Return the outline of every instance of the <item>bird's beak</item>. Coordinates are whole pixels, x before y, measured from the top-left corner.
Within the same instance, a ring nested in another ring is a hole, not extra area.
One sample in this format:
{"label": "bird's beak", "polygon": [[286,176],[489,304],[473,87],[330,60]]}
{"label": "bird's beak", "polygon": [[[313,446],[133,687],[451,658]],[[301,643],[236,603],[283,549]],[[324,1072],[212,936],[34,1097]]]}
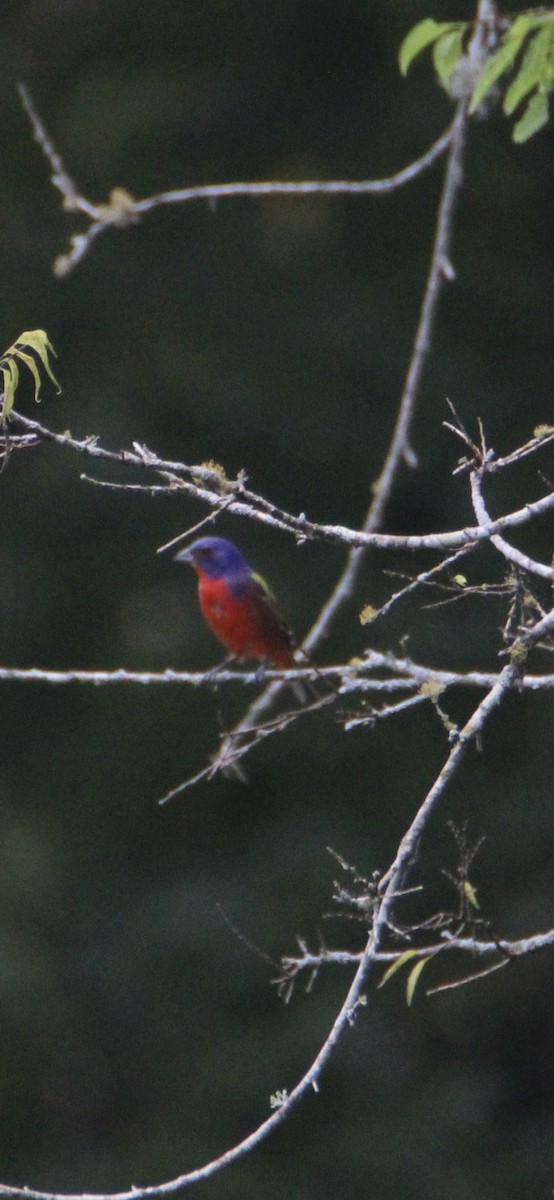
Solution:
{"label": "bird's beak", "polygon": [[174,557],[174,561],[179,562],[185,563],[189,563],[193,564],[193,559],[190,547],[186,547],[179,551]]}

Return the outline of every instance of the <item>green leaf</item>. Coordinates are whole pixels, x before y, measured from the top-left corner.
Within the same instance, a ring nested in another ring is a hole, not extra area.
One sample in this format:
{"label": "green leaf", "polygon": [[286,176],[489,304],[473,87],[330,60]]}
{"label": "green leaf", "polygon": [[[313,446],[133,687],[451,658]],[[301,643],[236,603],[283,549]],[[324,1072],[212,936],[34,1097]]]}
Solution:
{"label": "green leaf", "polygon": [[14,404],[15,392],[18,384],[19,374],[17,363],[12,358],[0,366],[4,380],[4,399],[2,409],[2,420],[6,417],[12,409]]}
{"label": "green leaf", "polygon": [[520,144],[526,141],[548,122],[549,116],[548,96],[543,93],[536,93],[531,99],[523,115],[514,127],[512,136],[514,142]]}
{"label": "green leaf", "polygon": [[390,979],[403,965],[419,953],[416,949],[409,949],[400,955],[389,967],[384,974],[378,986],[381,987],[390,980]]}
{"label": "green leaf", "polygon": [[39,402],[40,398],[40,391],[41,381],[39,371],[35,359],[30,355],[25,353],[21,350],[18,350],[17,355],[18,359],[27,365],[33,375],[35,386],[35,401]]}
{"label": "green leaf", "polygon": [[33,350],[37,355],[42,363],[44,368],[59,394],[61,393],[61,388],[51,368],[49,360],[49,355],[53,355],[57,357],[56,352],[48,337],[46,331],[38,329],[31,331],[27,331],[21,334],[17,341],[12,349],[21,356],[20,347],[26,346]]}
{"label": "green leaf", "polygon": [[439,37],[435,42],[433,49],[433,61],[436,72],[442,85],[446,86],[455,67],[463,53],[463,44],[466,31],[466,27],[463,25]]}
{"label": "green leaf", "polygon": [[514,37],[521,41],[535,28],[539,27],[544,24],[546,20],[552,19],[551,14],[547,13],[535,13],[532,11],[518,15],[512,24],[507,35],[509,37]]}
{"label": "green leaf", "polygon": [[455,23],[438,22],[430,18],[426,18],[421,21],[408,32],[400,47],[399,54],[399,64],[402,75],[406,75],[412,62],[426,47],[430,45],[439,37],[457,27]]}
{"label": "green leaf", "polygon": [[423,958],[414,966],[409,975],[406,986],[406,997],[407,1005],[411,1007],[411,1005],[420,976],[424,968],[429,961],[430,955],[426,958]]}
{"label": "green leaf", "polygon": [[[19,363],[25,364],[32,373],[35,387],[35,400],[39,402],[41,381],[39,367],[34,356],[36,356],[59,393],[61,388],[52,371],[49,356],[56,353],[45,331],[41,329],[23,332],[17,341],[8,348],[0,358],[0,370],[3,376],[4,388],[4,395],[0,418],[3,422],[13,408],[16,390],[19,382]],[[30,349],[33,353],[27,353]]]}
{"label": "green leaf", "polygon": [[474,89],[469,109],[470,113],[474,113],[484,98],[500,77],[513,63],[521,47],[524,35],[517,37],[509,36],[514,32],[512,27],[499,49],[488,59],[478,79]]}
{"label": "green leaf", "polygon": [[508,89],[504,98],[503,109],[506,115],[511,115],[522,100],[533,88],[544,83],[547,87],[552,84],[552,79],[549,75],[554,41],[554,29],[551,25],[543,28],[530,39],[518,73]]}

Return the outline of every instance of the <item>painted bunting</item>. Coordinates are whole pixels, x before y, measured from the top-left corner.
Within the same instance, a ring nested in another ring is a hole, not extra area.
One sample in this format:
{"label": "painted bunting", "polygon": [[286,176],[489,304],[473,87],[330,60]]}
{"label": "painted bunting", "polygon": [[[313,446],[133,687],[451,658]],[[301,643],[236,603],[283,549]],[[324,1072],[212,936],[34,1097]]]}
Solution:
{"label": "painted bunting", "polygon": [[205,537],[197,540],[175,556],[175,561],[191,563],[197,573],[199,603],[202,614],[216,637],[232,657],[240,659],[255,659],[282,669],[296,666],[291,635],[275,598],[265,582],[249,565],[238,548],[228,540],[216,537]]}

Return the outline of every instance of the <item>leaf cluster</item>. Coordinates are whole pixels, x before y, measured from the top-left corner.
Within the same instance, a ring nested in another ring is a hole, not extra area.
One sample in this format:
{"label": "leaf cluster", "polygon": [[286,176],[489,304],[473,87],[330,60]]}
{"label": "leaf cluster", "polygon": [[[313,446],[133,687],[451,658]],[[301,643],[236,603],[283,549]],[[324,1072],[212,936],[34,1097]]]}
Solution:
{"label": "leaf cluster", "polygon": [[0,416],[3,423],[12,410],[19,381],[19,370],[20,364],[26,365],[33,376],[36,402],[40,400],[41,379],[39,369],[39,363],[44,369],[59,393],[61,389],[52,371],[49,356],[56,353],[45,331],[40,329],[23,332],[20,336],[4,353],[0,358],[0,371],[3,376],[4,392]]}
{"label": "leaf cluster", "polygon": [[[492,52],[488,54],[472,84],[469,113],[478,111],[486,98],[490,98],[502,77],[508,76],[501,106],[506,116],[512,116],[521,105],[523,110],[514,126],[512,136],[516,143],[524,143],[547,123],[549,116],[549,97],[554,87],[554,9],[530,9],[509,22],[503,19],[503,32]],[[400,71],[405,75],[415,58],[431,46],[433,63],[440,84],[450,90],[464,62],[472,28],[472,22],[440,22],[427,17],[410,30],[400,47],[399,56]]]}

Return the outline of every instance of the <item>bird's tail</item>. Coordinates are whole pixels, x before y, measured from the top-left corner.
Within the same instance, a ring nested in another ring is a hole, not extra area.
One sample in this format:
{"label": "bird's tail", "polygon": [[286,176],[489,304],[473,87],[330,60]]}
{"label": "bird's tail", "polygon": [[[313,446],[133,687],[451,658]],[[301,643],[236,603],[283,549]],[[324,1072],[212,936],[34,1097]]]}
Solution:
{"label": "bird's tail", "polygon": [[[310,680],[290,680],[290,686],[297,699],[302,705],[306,705],[316,700],[320,699],[321,694],[314,681]],[[309,661],[306,655],[301,652],[297,652],[291,656],[291,661],[288,665],[291,667],[309,667],[312,665]]]}

